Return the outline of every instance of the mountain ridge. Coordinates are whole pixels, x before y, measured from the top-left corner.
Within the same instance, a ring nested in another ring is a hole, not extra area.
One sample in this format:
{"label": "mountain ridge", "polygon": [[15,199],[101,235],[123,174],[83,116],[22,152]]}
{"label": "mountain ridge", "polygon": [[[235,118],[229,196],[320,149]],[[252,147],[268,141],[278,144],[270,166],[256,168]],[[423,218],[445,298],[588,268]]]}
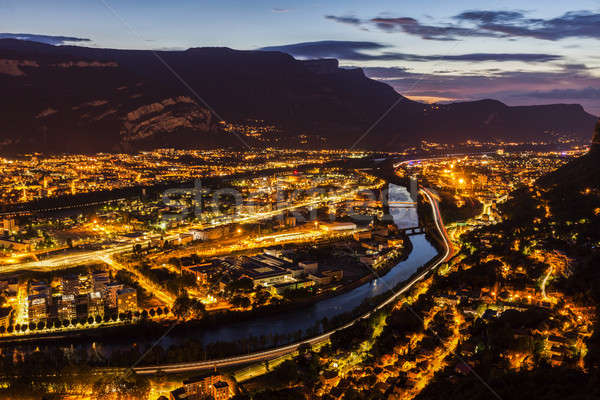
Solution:
{"label": "mountain ridge", "polygon": [[[243,124],[248,120],[262,120],[278,127],[280,132],[270,144],[285,146],[299,145],[298,136],[315,138],[308,146],[349,147],[387,110],[395,106],[358,146],[358,148],[396,150],[423,140],[453,142],[468,140],[540,140],[567,135],[581,139],[586,137],[595,118],[576,105],[532,106],[510,107],[496,100],[485,100],[438,105],[423,104],[407,99],[385,83],[367,78],[361,69],[340,68],[337,59],[297,60],[288,54],[272,51],[237,50],[221,47],[198,47],[179,51],[120,50],[70,46],[57,46],[3,38],[0,42],[0,82],[5,90],[0,102],[5,114],[5,124],[0,129],[0,151],[92,152],[101,151],[123,151],[155,147],[206,147],[239,145],[234,136],[224,132],[220,119]],[[154,109],[134,124],[127,115],[141,108]],[[250,145],[259,144],[248,138]]]}

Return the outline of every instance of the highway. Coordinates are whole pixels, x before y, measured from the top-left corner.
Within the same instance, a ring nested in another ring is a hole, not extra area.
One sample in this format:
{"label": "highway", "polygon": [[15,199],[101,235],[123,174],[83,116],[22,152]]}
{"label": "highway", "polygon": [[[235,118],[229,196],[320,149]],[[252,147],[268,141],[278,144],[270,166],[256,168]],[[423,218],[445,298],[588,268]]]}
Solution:
{"label": "highway", "polygon": [[148,375],[155,374],[160,371],[166,373],[176,373],[196,371],[216,368],[221,367],[228,367],[273,359],[296,351],[301,345],[306,344],[314,345],[327,340],[334,333],[350,326],[361,319],[368,318],[375,312],[393,302],[400,296],[410,289],[414,284],[422,280],[433,270],[443,263],[449,260],[454,254],[454,250],[452,244],[444,226],[438,203],[434,196],[429,189],[421,187],[420,191],[427,199],[431,206],[433,218],[444,248],[440,258],[434,262],[425,270],[417,276],[412,279],[389,298],[371,311],[338,328],[306,340],[274,349],[249,354],[214,360],[171,364],[167,364],[156,366],[137,367],[133,370],[138,374],[143,375]]}
{"label": "highway", "polygon": [[116,261],[110,256],[100,257],[100,260],[111,266],[114,269],[120,270],[124,270],[132,274],[136,277],[137,282],[147,291],[157,298],[164,304],[168,305],[170,307],[172,306],[176,299],[170,292],[164,290],[159,286],[153,282],[148,279],[136,269],[128,267]]}
{"label": "highway", "polygon": [[[135,244],[139,244],[143,246],[147,245],[152,241],[148,239],[141,240],[130,240],[123,244],[118,244],[106,249],[87,251],[56,256],[46,259],[16,264],[8,264],[1,266],[0,273],[14,273],[22,270],[45,271],[64,268],[76,265],[82,265],[104,260],[114,255],[131,251]],[[176,239],[180,233],[194,229],[201,230],[236,223],[245,223],[254,222],[274,217],[282,213],[305,207],[311,207],[326,204],[337,204],[353,197],[362,190],[367,189],[372,189],[373,187],[364,188],[362,187],[344,194],[333,196],[323,199],[312,200],[285,207],[278,208],[272,211],[241,216],[214,224],[198,224],[174,230],[165,238],[168,240]]]}
{"label": "highway", "polygon": [[545,290],[547,283],[547,282],[554,270],[554,266],[552,266],[548,271],[542,282],[541,287],[543,297],[546,301],[547,297],[546,290]]}
{"label": "highway", "polygon": [[[444,247],[441,257],[420,274],[411,280],[384,302],[368,313],[336,329],[306,340],[274,349],[233,357],[215,360],[134,368],[135,372],[143,375],[154,374],[159,371],[173,373],[202,370],[220,367],[226,367],[273,359],[296,351],[300,345],[305,344],[313,345],[328,340],[333,333],[351,326],[355,322],[361,319],[370,317],[372,313],[390,304],[407,291],[416,283],[422,280],[433,270],[452,257],[454,250],[443,223],[438,203],[434,196],[429,189],[421,187],[420,191],[427,199],[431,206],[433,218]],[[2,272],[12,272],[20,270],[47,270],[88,263],[101,260],[110,263],[112,255],[131,251],[134,244],[148,244],[150,240],[146,239],[141,241],[132,241],[125,244],[116,245],[108,249],[89,251],[53,257],[49,259],[19,264],[2,266]],[[268,218],[279,214],[284,211],[324,203],[323,199],[295,205],[269,212],[246,216],[224,223],[247,222]],[[337,203],[355,194],[350,192],[347,196],[337,196],[324,201]],[[214,227],[218,225],[197,225],[186,229]],[[179,234],[172,234],[167,238],[176,238]]]}
{"label": "highway", "polygon": [[490,151],[489,152],[471,153],[462,153],[446,154],[446,155],[430,157],[417,159],[405,160],[399,162],[393,165],[394,169],[396,169],[401,166],[407,164],[424,161],[428,161],[445,160],[450,157],[474,157],[488,155],[494,155],[498,153]]}

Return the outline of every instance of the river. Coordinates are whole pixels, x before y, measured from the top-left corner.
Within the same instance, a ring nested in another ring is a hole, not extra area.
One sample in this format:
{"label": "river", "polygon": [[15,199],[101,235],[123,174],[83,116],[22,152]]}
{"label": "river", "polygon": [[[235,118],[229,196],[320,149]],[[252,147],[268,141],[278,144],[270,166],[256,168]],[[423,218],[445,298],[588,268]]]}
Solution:
{"label": "river", "polygon": [[[205,346],[219,342],[234,342],[252,337],[267,337],[292,335],[300,330],[304,332],[312,328],[324,318],[331,319],[342,314],[351,312],[365,300],[382,294],[411,277],[419,267],[423,266],[437,255],[437,251],[426,238],[424,234],[409,236],[412,246],[412,250],[407,259],[398,263],[383,276],[366,283],[340,295],[323,299],[311,305],[286,312],[277,313],[248,320],[224,324],[216,328],[197,329],[192,332],[188,329],[184,335],[173,333],[163,338],[159,344],[165,349],[174,344],[182,344],[191,339],[202,342]],[[96,337],[94,345],[100,353],[107,355],[116,350],[130,349],[132,339],[143,348],[153,343],[156,338],[133,338],[127,337],[120,339],[111,339],[107,341]],[[415,226],[416,210],[407,212],[404,207],[390,207],[390,214],[398,227]],[[393,201],[404,201],[408,193],[404,187],[390,185],[389,198]],[[60,346],[69,346],[69,340],[63,340]],[[80,344],[89,350],[92,343]],[[32,350],[34,346],[24,345],[28,350]]]}
{"label": "river", "polygon": [[[305,331],[313,326],[324,318],[331,319],[338,315],[352,311],[366,299],[380,295],[393,288],[413,275],[419,267],[423,266],[437,255],[437,251],[426,238],[424,234],[410,236],[413,249],[406,260],[400,262],[383,276],[342,294],[338,296],[327,298],[311,305],[294,311],[256,318],[250,321],[244,321],[229,324],[208,330],[199,331],[193,339],[200,340],[206,345],[217,342],[233,342],[253,336],[286,335],[300,330]],[[402,228],[409,226],[414,227],[418,225],[416,210],[408,210],[404,207],[390,207],[390,213],[396,225]],[[388,197],[392,201],[409,201],[408,193],[404,187],[390,184]]]}
{"label": "river", "polygon": [[259,318],[254,320],[231,324],[198,333],[195,339],[199,339],[206,344],[222,341],[235,341],[253,336],[257,337],[263,335],[282,335],[312,328],[319,321],[326,317],[330,319],[338,315],[351,311],[362,303],[366,299],[379,295],[391,289],[400,283],[406,280],[420,267],[424,265],[438,254],[436,249],[429,243],[424,234],[409,237],[413,246],[413,250],[405,261],[400,262],[382,277],[369,282],[341,295],[325,299],[314,304],[296,311]]}

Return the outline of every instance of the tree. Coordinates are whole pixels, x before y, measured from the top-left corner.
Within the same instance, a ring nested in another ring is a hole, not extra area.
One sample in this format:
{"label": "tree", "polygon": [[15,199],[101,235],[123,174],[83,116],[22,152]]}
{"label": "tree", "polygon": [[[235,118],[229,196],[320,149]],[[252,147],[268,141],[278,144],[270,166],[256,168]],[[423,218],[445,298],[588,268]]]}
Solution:
{"label": "tree", "polygon": [[271,295],[269,291],[263,288],[261,288],[256,292],[255,299],[255,304],[260,306],[266,304],[269,299],[270,299]]}
{"label": "tree", "polygon": [[204,317],[204,316],[206,312],[206,308],[204,304],[200,301],[196,299],[194,299],[192,305],[192,312],[195,318],[199,319]]}
{"label": "tree", "polygon": [[289,383],[297,381],[299,377],[298,370],[298,366],[294,360],[287,360],[280,364],[274,371],[274,376],[278,382],[282,382]]}
{"label": "tree", "polygon": [[243,278],[231,281],[227,286],[227,290],[230,292],[242,291],[243,292],[249,292],[253,290],[254,288],[254,284],[252,280],[249,278],[245,277]]}
{"label": "tree", "polygon": [[169,263],[175,267],[177,271],[181,272],[181,261],[180,259],[175,257],[171,257],[168,261]]}
{"label": "tree", "polygon": [[246,308],[250,306],[250,300],[246,297],[240,296],[238,295],[231,299],[231,303],[234,307],[239,308]]}
{"label": "tree", "polygon": [[298,351],[299,355],[303,356],[311,351],[312,348],[310,344],[308,343],[303,343],[298,347]]}
{"label": "tree", "polygon": [[92,385],[93,398],[102,399],[148,398],[150,389],[150,385],[147,378],[134,374],[130,374],[126,375],[123,375],[116,378],[110,376],[101,378]]}
{"label": "tree", "polygon": [[133,247],[133,251],[135,255],[139,257],[140,256],[142,252],[142,248],[141,244],[135,244]]}
{"label": "tree", "polygon": [[173,305],[173,314],[179,319],[184,319],[188,318],[191,312],[192,303],[190,299],[185,292],[178,296]]}

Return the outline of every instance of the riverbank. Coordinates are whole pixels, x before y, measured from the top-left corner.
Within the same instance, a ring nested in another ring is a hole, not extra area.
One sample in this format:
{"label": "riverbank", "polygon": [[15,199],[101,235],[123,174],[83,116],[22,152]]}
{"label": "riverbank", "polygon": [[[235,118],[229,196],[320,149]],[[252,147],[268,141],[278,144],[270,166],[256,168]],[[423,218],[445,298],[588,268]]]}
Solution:
{"label": "riverbank", "polygon": [[[399,295],[398,288],[402,290],[423,277],[424,268],[428,269],[440,254],[423,235],[414,235],[407,241],[413,249],[385,274],[336,296],[325,298],[301,308],[294,307],[276,314],[271,311],[259,316],[247,314],[247,320],[241,320],[238,314],[223,314],[220,319],[211,321],[210,317],[196,324],[170,325],[166,323],[143,322],[139,326],[116,328],[110,331],[95,331],[82,333],[67,339],[78,353],[89,353],[93,351],[99,357],[89,366],[126,366],[138,360],[146,350],[151,349],[144,359],[144,364],[162,364],[214,359],[241,354],[246,354],[317,337],[323,332],[328,332],[391,302]],[[7,350],[13,348],[27,354],[37,350],[38,357],[51,356],[57,349],[52,337],[34,342],[6,345]],[[61,336],[59,343],[64,346],[66,336]],[[157,339],[161,339],[160,346],[153,346]],[[168,328],[169,334],[163,337]]]}
{"label": "riverbank", "polygon": [[[172,333],[176,337],[180,331],[182,336],[199,331],[208,330],[234,323],[245,322],[267,317],[271,318],[292,312],[299,313],[322,301],[334,299],[386,275],[399,264],[407,260],[413,249],[412,241],[407,240],[401,254],[388,261],[385,266],[339,289],[289,303],[269,305],[249,311],[236,311],[226,310],[207,314],[203,319],[194,321],[178,322],[174,320],[158,321],[140,319],[137,323],[133,324],[117,326],[100,326],[62,332],[52,332],[0,338],[0,344],[9,345],[30,344],[28,345],[47,344],[55,341],[63,343],[65,339],[71,340],[74,344],[100,341],[111,344],[121,342],[123,337],[128,337],[134,340],[163,333],[169,326],[176,325]],[[319,319],[316,323],[322,323]]]}

